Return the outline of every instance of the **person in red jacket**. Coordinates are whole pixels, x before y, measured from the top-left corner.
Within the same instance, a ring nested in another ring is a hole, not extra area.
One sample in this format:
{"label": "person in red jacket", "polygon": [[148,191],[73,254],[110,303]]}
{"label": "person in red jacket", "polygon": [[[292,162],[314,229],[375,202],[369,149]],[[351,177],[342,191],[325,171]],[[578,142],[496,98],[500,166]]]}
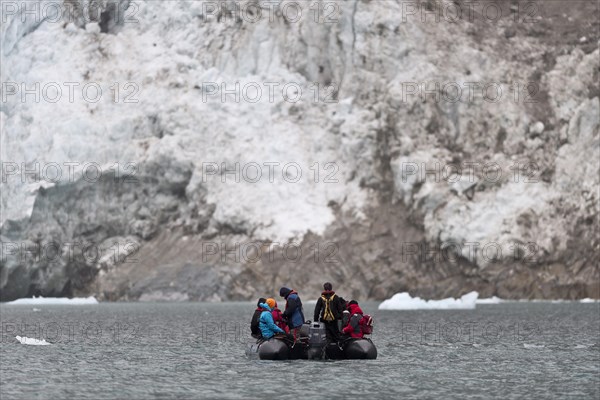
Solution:
{"label": "person in red jacket", "polygon": [[363,311],[355,300],[351,300],[348,304],[347,309],[350,313],[349,320],[346,326],[342,330],[342,334],[348,335],[352,338],[363,338],[363,333],[361,328],[360,323],[363,317]]}
{"label": "person in red jacket", "polygon": [[275,324],[280,328],[285,331],[286,335],[290,332],[287,323],[284,321],[282,311],[277,308],[277,304],[276,300],[272,298],[268,298],[266,301],[267,305],[272,309],[271,313]]}

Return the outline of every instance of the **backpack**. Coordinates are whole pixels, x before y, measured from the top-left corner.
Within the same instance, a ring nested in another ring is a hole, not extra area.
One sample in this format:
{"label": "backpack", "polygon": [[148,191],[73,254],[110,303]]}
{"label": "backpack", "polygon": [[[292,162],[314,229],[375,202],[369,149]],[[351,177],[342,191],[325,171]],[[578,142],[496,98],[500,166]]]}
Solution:
{"label": "backpack", "polygon": [[322,299],[324,303],[324,307],[322,320],[325,321],[333,321],[335,320],[335,316],[331,307],[333,299],[334,299],[336,295],[334,293],[330,298],[326,298],[326,297],[322,295],[321,298]]}
{"label": "backpack", "polygon": [[373,326],[374,322],[372,317],[365,313],[359,323],[360,327],[363,334],[372,334],[373,330]]}
{"label": "backpack", "polygon": [[282,312],[277,308],[276,308],[271,311],[271,312],[274,322],[276,325],[287,333],[289,333],[289,328],[285,322],[283,318]]}

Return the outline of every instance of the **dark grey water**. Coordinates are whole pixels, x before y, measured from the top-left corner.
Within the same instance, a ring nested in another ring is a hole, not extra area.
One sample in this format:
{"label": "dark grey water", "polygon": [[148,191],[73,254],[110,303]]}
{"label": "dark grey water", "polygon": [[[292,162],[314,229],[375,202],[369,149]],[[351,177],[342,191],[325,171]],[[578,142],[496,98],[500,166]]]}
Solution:
{"label": "dark grey water", "polygon": [[[540,398],[600,399],[600,305],[572,303],[512,303],[496,305],[482,305],[471,311],[376,311],[376,303],[365,304],[363,309],[376,317],[376,332],[373,337],[379,351],[379,359],[372,361],[344,361],[326,362],[304,361],[274,362],[248,360],[244,355],[249,320],[253,311],[252,303],[212,304],[102,304],[95,306],[0,306],[2,337],[0,348],[0,396],[1,400],[81,398],[97,399],[206,398],[250,398],[295,399],[330,398],[501,398],[505,399]],[[47,339],[51,346],[20,345],[15,335]]]}

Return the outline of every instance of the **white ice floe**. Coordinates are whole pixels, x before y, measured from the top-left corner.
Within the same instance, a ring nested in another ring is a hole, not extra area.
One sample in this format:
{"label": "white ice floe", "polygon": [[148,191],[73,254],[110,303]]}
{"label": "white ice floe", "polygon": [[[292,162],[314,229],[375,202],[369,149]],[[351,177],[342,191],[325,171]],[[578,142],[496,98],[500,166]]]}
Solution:
{"label": "white ice floe", "polygon": [[476,302],[476,304],[499,304],[505,302],[506,302],[506,300],[499,298],[495,296],[490,297],[492,298],[477,299]]}
{"label": "white ice floe", "polygon": [[578,301],[581,303],[596,303],[600,301],[597,299],[585,298]]}
{"label": "white ice floe", "polygon": [[21,344],[28,345],[49,345],[52,344],[48,342],[43,339],[39,339],[31,338],[26,337],[16,336],[16,338]]}
{"label": "white ice floe", "polygon": [[476,307],[476,303],[478,296],[477,292],[474,291],[464,295],[460,299],[450,298],[439,300],[424,300],[418,297],[413,298],[406,292],[396,294],[390,299],[384,301],[377,307],[381,310],[407,310],[430,309],[473,309]]}
{"label": "white ice floe", "polygon": [[[575,300],[555,299],[533,299],[529,300],[525,299],[526,300],[518,300],[519,302],[538,303],[544,303],[557,304],[568,303],[583,302],[580,300]],[[582,301],[585,303],[588,301]]]}
{"label": "white ice floe", "polygon": [[42,297],[24,298],[16,300],[6,303],[12,305],[87,305],[98,304],[98,301],[92,296],[85,298],[46,298]]}
{"label": "white ice floe", "polygon": [[522,345],[524,346],[523,347],[527,349],[538,349],[545,348],[545,345],[532,344],[528,344],[526,343]]}

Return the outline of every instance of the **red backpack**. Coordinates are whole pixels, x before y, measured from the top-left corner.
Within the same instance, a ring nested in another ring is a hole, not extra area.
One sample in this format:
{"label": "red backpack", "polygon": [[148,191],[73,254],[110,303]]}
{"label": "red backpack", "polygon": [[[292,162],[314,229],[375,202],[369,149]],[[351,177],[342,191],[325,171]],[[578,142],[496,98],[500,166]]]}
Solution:
{"label": "red backpack", "polygon": [[368,335],[372,334],[373,330],[373,326],[374,322],[372,317],[368,314],[364,314],[362,319],[359,321],[359,325],[361,328],[362,333]]}
{"label": "red backpack", "polygon": [[278,308],[274,308],[271,312],[274,322],[276,325],[287,333],[289,333],[289,328],[285,322],[283,318],[282,313]]}

